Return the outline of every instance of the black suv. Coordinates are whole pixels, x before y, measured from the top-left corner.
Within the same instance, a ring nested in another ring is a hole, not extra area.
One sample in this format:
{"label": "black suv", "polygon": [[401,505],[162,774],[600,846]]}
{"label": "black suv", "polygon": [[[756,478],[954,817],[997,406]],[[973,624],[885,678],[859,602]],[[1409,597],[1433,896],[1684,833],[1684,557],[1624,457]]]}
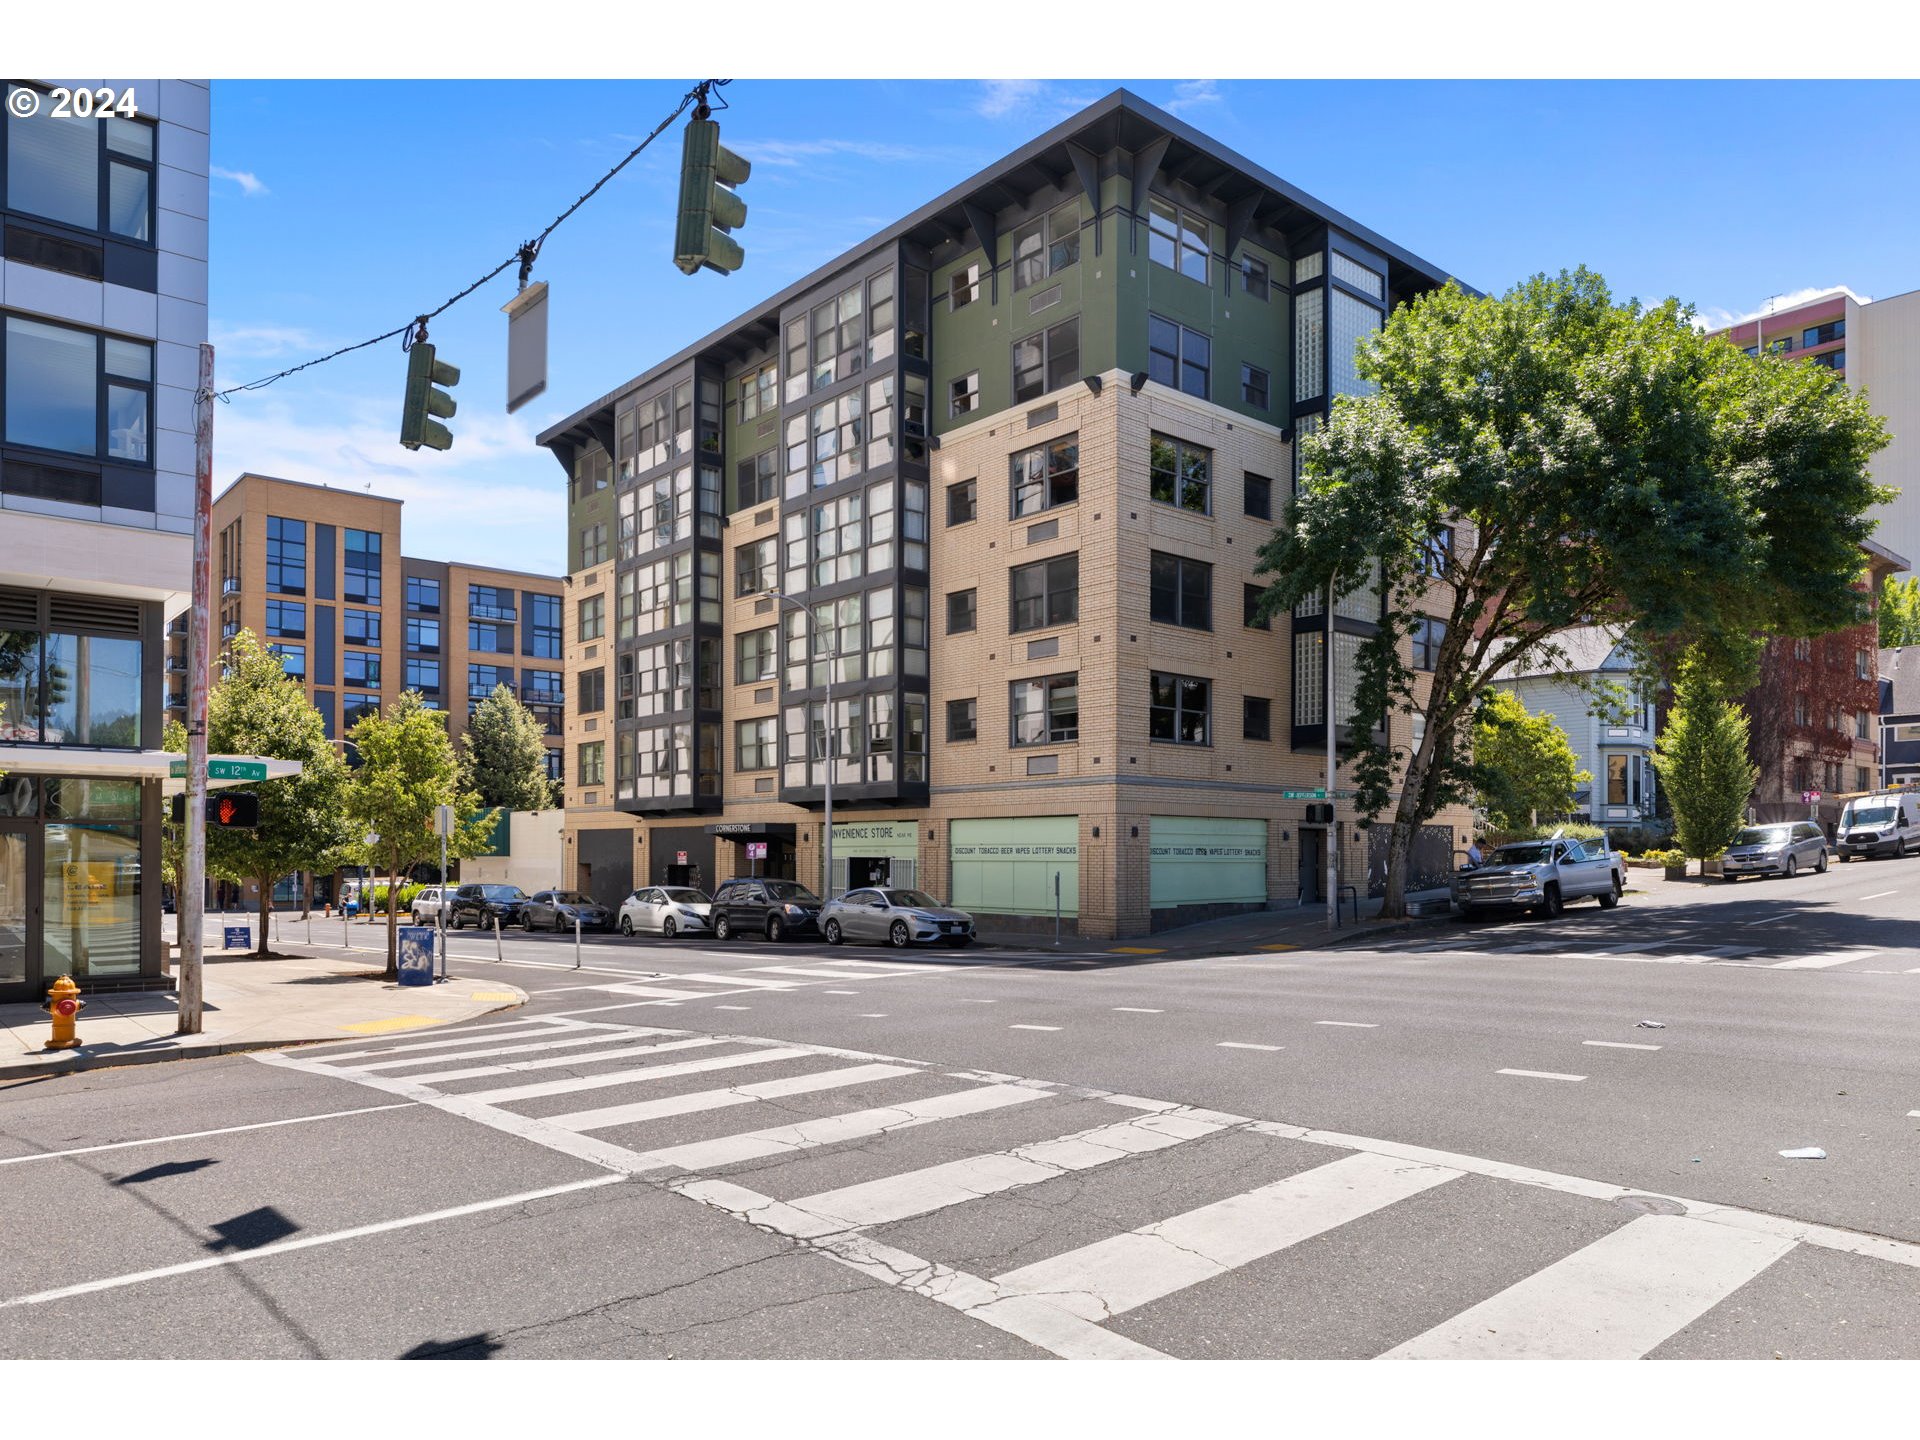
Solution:
{"label": "black suv", "polygon": [[724,881],[714,893],[710,918],[716,938],[725,941],[737,935],[764,934],[769,941],[780,941],[794,934],[817,933],[822,900],[795,881],[773,878],[738,878]]}
{"label": "black suv", "polygon": [[484,929],[492,928],[496,917],[502,928],[523,922],[524,906],[528,896],[513,884],[461,884],[446,907],[446,922],[449,929],[461,929],[470,925]]}

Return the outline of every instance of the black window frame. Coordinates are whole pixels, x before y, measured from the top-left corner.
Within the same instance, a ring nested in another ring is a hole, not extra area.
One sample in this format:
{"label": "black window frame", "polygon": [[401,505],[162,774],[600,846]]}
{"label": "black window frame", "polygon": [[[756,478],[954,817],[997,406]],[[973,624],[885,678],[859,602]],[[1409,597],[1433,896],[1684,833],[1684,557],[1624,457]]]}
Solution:
{"label": "black window frame", "polygon": [[1264,596],[1266,588],[1261,585],[1243,582],[1243,628],[1271,632],[1273,627],[1271,616],[1261,617],[1258,613],[1259,600]]}
{"label": "black window frame", "polygon": [[[265,638],[303,640],[307,639],[307,607],[304,600],[291,600],[269,597],[265,603]],[[289,629],[288,611],[297,612]]]}
{"label": "black window frame", "polygon": [[376,651],[342,651],[341,662],[342,686],[364,691],[377,691],[382,688],[381,655]]}
{"label": "black window frame", "polygon": [[[421,655],[437,655],[442,653],[442,621],[437,617],[431,617],[410,615],[406,618],[405,649],[407,653]],[[426,626],[432,626],[432,640],[424,639]]]}
{"label": "black window frame", "polygon": [[[1029,748],[1077,743],[1079,726],[1078,675],[1078,671],[1009,681],[1009,748]],[[1041,718],[1040,735],[1022,740],[1020,733],[1021,707],[1021,691],[1027,687],[1037,687],[1040,695],[1038,714]],[[1070,689],[1074,693],[1071,725],[1056,724],[1055,692]]]}
{"label": "black window frame", "polygon": [[1272,742],[1272,700],[1267,697],[1243,696],[1243,720],[1242,739],[1264,742]]}
{"label": "black window frame", "polygon": [[[1012,341],[1010,346],[1012,403],[1019,404],[1028,402],[1072,383],[1079,378],[1079,317],[1077,313],[1043,329]],[[1038,376],[1038,387],[1029,382],[1023,389],[1020,351],[1039,342],[1040,356],[1038,365],[1031,367],[1029,372]],[[1067,351],[1062,335],[1071,329],[1071,349]],[[1071,373],[1064,373],[1062,368],[1071,356]]]}
{"label": "black window frame", "polygon": [[[1212,679],[1205,677],[1196,677],[1152,670],[1150,677],[1149,710],[1149,738],[1151,743],[1180,745],[1198,748],[1210,747],[1212,743],[1211,710]],[[1202,735],[1199,739],[1185,738],[1182,733],[1184,719],[1197,713],[1201,719]],[[1204,686],[1202,706],[1197,712],[1187,703],[1189,686]],[[1163,684],[1170,693],[1170,703],[1162,703],[1160,696]],[[1161,734],[1163,715],[1167,733]]]}
{"label": "black window frame", "polygon": [[1447,623],[1433,616],[1421,615],[1415,618],[1409,633],[1412,658],[1412,667],[1416,670],[1430,672],[1434,670],[1447,633]]}
{"label": "black window frame", "polygon": [[1243,250],[1238,268],[1241,280],[1241,293],[1266,302],[1271,295],[1271,268],[1265,260]]}
{"label": "black window frame", "polygon": [[[738,462],[735,477],[735,511],[773,503],[778,499],[780,478],[780,448],[777,444]],[[777,405],[768,414],[777,414]]]}
{"label": "black window frame", "polygon": [[949,299],[950,313],[980,300],[982,279],[980,262],[974,262],[965,266],[957,268],[949,280]]}
{"label": "black window frame", "polygon": [[[94,360],[93,379],[93,450],[83,452],[39,444],[29,440],[14,440],[8,432],[4,390],[0,390],[0,433],[9,449],[151,471],[155,469],[156,423],[154,408],[154,367],[157,362],[157,345],[153,340],[120,336],[22,311],[8,310],[0,321],[0,373],[4,373],[9,362],[5,358],[7,322],[18,321],[88,337],[93,343]],[[112,454],[110,391],[117,388],[139,394],[144,398],[146,422],[145,458]],[[146,378],[131,377],[108,370],[107,347],[109,341],[141,348],[147,355]],[[98,503],[96,498],[82,503]]]}
{"label": "black window frame", "polygon": [[[271,515],[267,516],[266,589],[269,594],[306,596],[309,563],[306,521]],[[298,583],[290,583],[289,572],[297,567]],[[289,530],[298,530],[298,539],[291,538]],[[290,553],[297,548],[297,558]]]}
{"label": "black window frame", "polygon": [[580,568],[587,568],[604,563],[611,558],[611,537],[605,521],[597,521],[580,529]]}
{"label": "black window frame", "polygon": [[[735,723],[734,770],[739,773],[772,771],[779,768],[779,716],[738,718]],[[753,738],[749,741],[745,733],[749,726],[754,728]]]}
{"label": "black window frame", "polygon": [[[1149,379],[1196,398],[1211,400],[1211,337],[1164,316],[1148,313]],[[1192,388],[1196,375],[1199,388]]]}
{"label": "black window frame", "polygon": [[[476,653],[512,655],[515,650],[515,627],[513,622],[470,618],[468,624],[468,650]],[[498,643],[504,635],[505,643]]]}
{"label": "black window frame", "polygon": [[605,784],[605,739],[578,742],[576,748],[576,771],[575,784],[580,787],[591,786],[601,786]]}
{"label": "black window frame", "polygon": [[533,658],[560,660],[564,658],[563,631],[563,605],[560,595],[533,593],[526,597],[528,620],[524,632],[524,655]]}
{"label": "black window frame", "polygon": [[[1271,410],[1271,375],[1270,371],[1243,361],[1241,367],[1242,404],[1263,411]],[[1253,377],[1258,377],[1257,385]]]}
{"label": "black window frame", "polygon": [[[342,535],[342,601],[360,605],[378,605],[382,603],[383,532],[344,528]],[[365,557],[372,557],[372,566],[368,568]],[[362,557],[361,563],[356,567],[354,556]],[[355,537],[359,537],[360,543],[355,544]],[[355,589],[356,580],[360,588]]]}
{"label": "black window frame", "polygon": [[577,702],[579,713],[588,714],[603,712],[606,708],[606,670],[604,665],[578,671]]}
{"label": "black window frame", "polygon": [[1149,622],[1194,630],[1212,632],[1212,564],[1195,558],[1158,550],[1150,552]]}
{"label": "black window frame", "polygon": [[1248,471],[1243,473],[1243,514],[1248,517],[1271,521],[1273,517],[1272,508],[1273,480],[1269,477]]}
{"label": "black window frame", "polygon": [[[1072,197],[1043,214],[1015,228],[1012,233],[1013,293],[1044,284],[1052,276],[1078,264],[1082,223],[1078,197]],[[1056,230],[1055,222],[1071,211],[1071,223]],[[1031,242],[1036,248],[1023,250]]]}
{"label": "black window frame", "polygon": [[946,635],[954,635],[976,632],[978,619],[977,586],[947,593]]}
{"label": "black window frame", "polygon": [[946,702],[947,743],[971,742],[978,739],[978,706],[977,697],[969,697],[962,699],[951,699]]}
{"label": "black window frame", "polygon": [[[1009,458],[1009,519],[1024,518],[1078,502],[1078,431],[1014,453]],[[1035,457],[1044,457],[1045,472],[1035,476],[1032,463]]]}
{"label": "black window frame", "polygon": [[[443,691],[444,671],[443,661],[435,657],[410,656],[403,657],[404,689],[418,691],[424,694],[438,696]],[[431,678],[426,678],[430,672]]]}
{"label": "black window frame", "polygon": [[[1077,552],[1052,557],[1009,568],[1009,634],[1019,634],[1078,623],[1078,598],[1079,556]],[[1040,577],[1039,593],[1023,597],[1020,593],[1021,578],[1036,574]]]}
{"label": "black window frame", "polygon": [[[1197,514],[1211,515],[1213,449],[1161,432],[1151,432],[1149,455],[1150,497],[1154,503],[1165,504]],[[1189,455],[1204,456],[1206,465],[1205,474],[1200,482],[1203,505],[1197,508],[1185,502],[1190,483],[1187,476],[1187,459]],[[1172,446],[1174,464],[1170,494],[1160,495],[1158,446]]]}
{"label": "black window frame", "polygon": [[[978,480],[976,476],[946,486],[947,515],[946,524],[950,527],[975,521],[978,516]],[[964,508],[964,514],[959,513]]]}
{"label": "black window frame", "polygon": [[[1157,195],[1150,195],[1148,209],[1149,258],[1152,262],[1202,284],[1210,283],[1212,251],[1212,223],[1199,212]],[[1196,248],[1192,242],[1191,231],[1196,228],[1206,236],[1204,248]],[[1200,273],[1192,273],[1188,262],[1197,257]],[[1162,246],[1170,246],[1172,259],[1162,258]],[[1162,223],[1167,220],[1162,210],[1171,212],[1171,229]]]}
{"label": "black window frame", "polygon": [[607,596],[603,593],[579,598],[577,605],[577,637],[581,642],[601,639],[605,632],[605,602]]}
{"label": "black window frame", "polygon": [[377,648],[381,647],[381,611],[356,607],[342,607],[342,644]]}
{"label": "black window frame", "polygon": [[977,369],[953,378],[949,383],[948,400],[948,413],[951,420],[977,412],[980,408],[981,398],[980,373]]}
{"label": "black window frame", "polygon": [[[90,226],[14,206],[9,193],[0,190],[0,209],[9,217],[17,217],[34,225],[45,225],[100,241],[135,246],[151,251],[157,250],[159,123],[142,118],[97,113],[82,120],[95,130],[95,223]],[[143,237],[112,229],[112,168],[117,165],[145,176],[146,208]],[[146,132],[148,141],[144,158],[112,147],[109,140],[117,125],[137,126]],[[50,114],[25,117],[15,115],[9,102],[0,140],[0,157],[10,151],[12,127],[29,123],[56,124]],[[30,91],[40,98],[39,110],[51,111],[49,89],[18,81],[8,81],[9,100],[14,89]]]}
{"label": "black window frame", "polygon": [[[443,588],[440,579],[430,576],[408,575],[405,579],[405,607],[408,612],[423,615],[441,615],[443,608]],[[430,603],[425,597],[430,593],[432,598]]]}
{"label": "black window frame", "polygon": [[778,588],[779,580],[780,548],[778,535],[771,535],[735,547],[735,599],[757,596]]}
{"label": "black window frame", "polygon": [[[780,670],[779,626],[775,625],[736,632],[734,652],[735,684],[769,684],[774,682]],[[756,648],[752,657],[760,660],[764,663],[758,673],[748,673],[743,663],[750,658],[746,641],[761,636],[768,637],[764,649]]]}

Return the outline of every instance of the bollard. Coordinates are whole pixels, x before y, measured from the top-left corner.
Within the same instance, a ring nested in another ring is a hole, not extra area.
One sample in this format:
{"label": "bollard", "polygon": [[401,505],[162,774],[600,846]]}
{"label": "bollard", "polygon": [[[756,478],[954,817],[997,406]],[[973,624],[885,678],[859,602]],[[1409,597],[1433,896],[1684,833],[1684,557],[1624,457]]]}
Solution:
{"label": "bollard", "polygon": [[576,911],[574,919],[575,959],[574,969],[581,969],[581,918]]}
{"label": "bollard", "polygon": [[49,1050],[76,1049],[80,1044],[75,1032],[78,1011],[86,1005],[79,997],[80,990],[70,977],[63,975],[51,987],[42,1006],[52,1017],[52,1036],[43,1048]]}
{"label": "bollard", "polygon": [[496,959],[497,963],[503,962],[503,953],[501,947],[500,921],[497,914],[493,918],[493,925],[496,944]]}
{"label": "bollard", "polygon": [[342,946],[344,950],[351,950],[350,940],[349,923],[344,908],[342,912],[343,933]]}
{"label": "bollard", "polygon": [[311,921],[310,911],[305,917],[305,942],[308,946],[312,946]]}

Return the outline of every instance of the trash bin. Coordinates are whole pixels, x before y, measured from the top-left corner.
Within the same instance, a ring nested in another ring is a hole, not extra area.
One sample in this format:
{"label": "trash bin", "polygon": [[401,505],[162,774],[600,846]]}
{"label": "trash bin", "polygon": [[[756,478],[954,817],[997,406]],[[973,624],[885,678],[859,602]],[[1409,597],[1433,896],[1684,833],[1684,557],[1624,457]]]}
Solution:
{"label": "trash bin", "polygon": [[430,927],[404,926],[398,928],[398,983],[403,986],[430,986],[434,979],[435,931]]}

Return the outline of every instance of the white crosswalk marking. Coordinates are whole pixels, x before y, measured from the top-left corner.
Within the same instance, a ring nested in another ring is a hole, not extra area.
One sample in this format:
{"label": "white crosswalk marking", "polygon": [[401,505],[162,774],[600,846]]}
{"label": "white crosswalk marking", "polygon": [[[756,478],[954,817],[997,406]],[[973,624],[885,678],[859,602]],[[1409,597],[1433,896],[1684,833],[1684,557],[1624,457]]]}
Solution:
{"label": "white crosswalk marking", "polygon": [[1147,1115],[1002,1152],[956,1161],[818,1194],[792,1202],[794,1208],[843,1227],[872,1226],[906,1219],[970,1200],[1113,1162],[1134,1154],[1148,1153],[1219,1132],[1224,1126],[1177,1114]]}
{"label": "white crosswalk marking", "polygon": [[1260,1188],[995,1277],[993,1283],[1000,1293],[1035,1296],[1088,1320],[1105,1320],[1273,1253],[1459,1176],[1460,1171],[1359,1153]]}
{"label": "white crosswalk marking", "polygon": [[738,1162],[879,1135],[940,1120],[987,1111],[1047,1097],[1047,1091],[1021,1086],[997,1085],[952,1092],[926,1099],[814,1119],[783,1126],[648,1152],[646,1159],[690,1170],[704,1170]]}
{"label": "white crosswalk marking", "polygon": [[785,990],[799,988],[794,982],[757,975],[749,971],[725,973],[706,973],[698,972],[674,975],[675,982],[695,981],[735,987],[777,990]]}
{"label": "white crosswalk marking", "polygon": [[715,1110],[772,1098],[824,1091],[918,1072],[911,1066],[869,1064],[791,1077],[547,1117],[544,1122],[575,1133],[649,1121],[662,1117]]}
{"label": "white crosswalk marking", "polygon": [[594,987],[607,992],[648,999],[679,1000],[708,997],[714,991],[680,990],[634,984],[608,984]]}
{"label": "white crosswalk marking", "polygon": [[795,966],[769,966],[758,968],[765,972],[786,975],[794,975],[811,978],[821,978],[844,980],[856,977],[843,970],[832,970]]}
{"label": "white crosswalk marking", "polygon": [[[461,1098],[477,1103],[492,1104],[656,1080],[743,1066],[810,1057],[814,1052],[803,1048],[775,1047],[697,1060],[658,1065],[472,1093]],[[720,1043],[716,1038],[708,1043]]]}
{"label": "white crosswalk marking", "polygon": [[[505,1062],[417,1074],[403,1077],[425,1084],[444,1084],[452,1081],[635,1058],[662,1052],[706,1047],[727,1042],[713,1036],[667,1041],[655,1041],[645,1044],[625,1044],[605,1050],[566,1054],[537,1060]],[[600,1036],[601,1043],[608,1043],[608,1037]]]}
{"label": "white crosswalk marking", "polygon": [[1794,1246],[1792,1238],[1753,1232],[1682,1216],[1646,1215],[1385,1354],[1384,1359],[1638,1359],[1761,1273]]}
{"label": "white crosswalk marking", "polygon": [[1771,964],[1765,968],[1797,970],[1802,969],[1823,969],[1854,961],[1859,961],[1877,958],[1880,952],[1875,949],[1851,949],[1811,954]]}
{"label": "white crosswalk marking", "polygon": [[[309,1058],[331,1065],[343,1060],[394,1055],[404,1052],[457,1048],[486,1043],[499,1039],[523,1039],[541,1036],[571,1036],[588,1029],[599,1032],[604,1040],[606,1031],[626,1028],[572,1020],[547,1022],[517,1022],[511,1026],[475,1028],[458,1037],[409,1042],[354,1050],[338,1050],[321,1047],[307,1047],[302,1052]],[[344,1041],[335,1043],[365,1045],[365,1041]]]}
{"label": "white crosswalk marking", "polygon": [[[665,1032],[637,1028],[616,1037],[601,1028],[585,1035],[577,1035],[562,1039],[547,1038],[508,1045],[461,1051],[457,1054],[410,1055],[395,1059],[383,1057],[351,1068],[358,1071],[391,1071],[410,1066],[444,1064],[502,1055],[548,1051],[591,1045],[612,1045],[618,1040],[638,1039],[647,1035]],[[337,1064],[340,1059],[353,1057],[328,1057],[327,1064]]]}

